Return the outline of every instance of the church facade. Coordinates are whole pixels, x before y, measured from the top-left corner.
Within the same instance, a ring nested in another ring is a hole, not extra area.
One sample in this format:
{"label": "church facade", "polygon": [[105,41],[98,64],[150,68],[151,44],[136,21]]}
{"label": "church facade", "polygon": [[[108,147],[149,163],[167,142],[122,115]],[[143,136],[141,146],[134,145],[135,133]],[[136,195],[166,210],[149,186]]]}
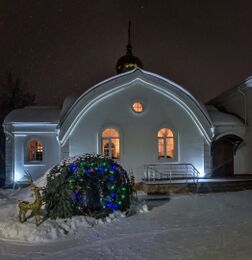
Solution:
{"label": "church facade", "polygon": [[143,70],[142,62],[133,55],[129,37],[129,43],[127,47],[127,53],[118,60],[116,67],[118,75],[112,77],[94,86],[77,98],[71,97],[66,98],[62,107],[41,107],[37,106],[14,110],[7,115],[4,121],[3,126],[6,137],[6,184],[25,181],[25,172],[28,171],[35,179],[41,176],[49,169],[63,159],[87,153],[103,154],[116,160],[139,181],[149,175],[148,169],[154,169],[160,175],[167,175],[183,166],[185,171],[190,168],[199,177],[208,177],[231,176],[237,174],[247,174],[252,173],[252,161],[250,157],[252,146],[252,131],[250,127],[252,105],[251,78],[236,88],[218,97],[205,105],[201,103],[186,90],[175,83],[159,75]]}
{"label": "church facade", "polygon": [[221,176],[252,173],[252,166],[250,158],[252,143],[249,125],[251,114],[250,100],[252,96],[250,89],[251,79],[232,91],[216,98],[206,105],[199,103],[190,93],[180,86],[158,75],[143,70],[138,67],[108,79],[94,86],[76,99],[70,97],[65,100],[62,109],[55,107],[28,107],[12,111],[5,119],[3,125],[6,136],[6,157],[7,183],[24,180],[24,174],[27,170],[36,178],[42,175],[52,166],[59,163],[62,159],[87,153],[96,153],[111,157],[118,161],[124,168],[133,173],[138,182],[144,177],[145,171],[147,165],[191,164],[198,171],[200,176]]}

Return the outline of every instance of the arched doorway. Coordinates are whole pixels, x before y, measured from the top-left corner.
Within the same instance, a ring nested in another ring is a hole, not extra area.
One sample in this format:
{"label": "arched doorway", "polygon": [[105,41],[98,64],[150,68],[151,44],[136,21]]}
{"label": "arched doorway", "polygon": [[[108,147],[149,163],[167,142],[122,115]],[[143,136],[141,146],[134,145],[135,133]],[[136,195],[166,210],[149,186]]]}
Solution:
{"label": "arched doorway", "polygon": [[234,174],[234,157],[237,149],[240,144],[241,144],[242,140],[241,138],[235,135],[226,135],[217,140],[212,143],[213,167],[213,177],[222,177],[233,176]]}

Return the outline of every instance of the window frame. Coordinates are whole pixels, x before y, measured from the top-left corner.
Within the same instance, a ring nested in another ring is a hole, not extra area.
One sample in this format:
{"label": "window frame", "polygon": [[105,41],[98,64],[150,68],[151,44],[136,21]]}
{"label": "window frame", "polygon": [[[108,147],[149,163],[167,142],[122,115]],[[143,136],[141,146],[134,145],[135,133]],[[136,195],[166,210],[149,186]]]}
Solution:
{"label": "window frame", "polygon": [[[145,106],[143,102],[144,101],[138,100],[134,100],[132,101],[130,107],[131,105],[131,110],[132,110],[134,114],[140,115],[144,113],[145,111]],[[142,109],[142,111],[136,111],[133,106],[135,105],[133,104],[137,104],[138,103],[141,105]]]}
{"label": "window frame", "polygon": [[[100,130],[99,140],[100,146],[99,144],[100,153],[102,156],[106,156],[114,160],[119,161],[121,160],[121,155],[122,157],[121,150],[122,152],[121,146],[122,142],[121,141],[121,132],[117,127],[108,125],[110,126],[103,127],[101,131]],[[119,158],[113,158],[112,155],[112,145],[117,145],[112,142],[113,138],[114,139],[118,140],[119,148]],[[103,134],[106,129],[112,129],[116,131],[118,133],[118,137],[103,137]],[[103,141],[108,140],[108,144],[109,146],[108,151],[109,149],[109,156],[105,155],[104,150],[105,145],[107,145],[103,143],[105,142]]]}
{"label": "window frame", "polygon": [[[129,109],[131,113],[134,117],[139,116],[139,117],[145,115],[147,113],[148,109],[148,104],[145,99],[144,101],[142,98],[136,98],[138,97],[129,99],[128,103]],[[140,112],[136,112],[133,108],[133,104],[137,102],[139,102],[142,106],[143,110]]]}
{"label": "window frame", "polygon": [[[174,130],[174,129],[170,127],[164,126],[165,127],[160,127],[156,132],[156,142],[157,156],[157,160],[160,161],[177,161],[178,159],[178,146],[177,148],[178,142],[178,135]],[[173,139],[173,157],[169,157],[167,154],[167,140],[169,139]],[[172,137],[167,136],[163,137],[159,137],[158,134],[162,129],[167,129],[171,131],[173,135]],[[164,156],[159,156],[159,140],[163,140],[163,144]]]}
{"label": "window frame", "polygon": [[[45,160],[45,145],[43,141],[40,138],[36,137],[30,137],[26,140],[25,144],[24,155],[24,159],[25,165],[40,165],[44,164]],[[41,144],[42,144],[42,160],[29,160],[30,145],[32,141],[36,141]]]}

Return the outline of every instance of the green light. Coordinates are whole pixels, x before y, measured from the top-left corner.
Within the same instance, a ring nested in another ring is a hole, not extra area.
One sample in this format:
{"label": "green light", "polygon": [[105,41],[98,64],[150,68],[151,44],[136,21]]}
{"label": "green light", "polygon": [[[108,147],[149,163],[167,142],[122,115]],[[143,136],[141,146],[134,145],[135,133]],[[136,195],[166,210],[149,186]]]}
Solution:
{"label": "green light", "polygon": [[70,178],[68,181],[71,183],[75,182],[75,179],[74,178]]}
{"label": "green light", "polygon": [[[53,215],[67,215],[71,216],[77,214],[83,214],[97,217],[104,216],[116,210],[126,211],[129,207],[131,202],[130,195],[131,188],[130,187],[129,177],[127,176],[127,172],[122,170],[121,166],[114,161],[101,156],[82,155],[78,160],[73,161],[70,165],[66,164],[62,169],[66,168],[66,172],[71,174],[66,176],[64,185],[61,186],[60,192],[64,193],[63,189],[67,189],[70,194],[66,193],[66,199],[68,199],[71,207],[64,207],[64,201],[60,200],[62,211],[61,209],[58,214],[58,208],[54,209]],[[52,178],[50,190],[54,190],[53,178]],[[76,171],[71,170],[75,167],[77,167]],[[52,203],[58,203],[55,198],[55,202]],[[51,204],[52,197],[49,201]],[[64,214],[60,213],[64,210]],[[97,207],[92,206],[97,204]],[[59,179],[59,186],[61,180]],[[66,173],[63,170],[62,173]],[[93,191],[90,191],[91,187]]]}

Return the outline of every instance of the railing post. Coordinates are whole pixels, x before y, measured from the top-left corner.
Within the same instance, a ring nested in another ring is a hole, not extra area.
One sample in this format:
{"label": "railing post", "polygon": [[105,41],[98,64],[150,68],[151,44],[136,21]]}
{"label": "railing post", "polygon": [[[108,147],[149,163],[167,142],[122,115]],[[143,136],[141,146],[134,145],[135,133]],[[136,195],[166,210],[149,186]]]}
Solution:
{"label": "railing post", "polygon": [[188,165],[186,163],[186,185],[188,182]]}
{"label": "railing post", "polygon": [[150,175],[149,170],[149,166],[147,166],[147,180],[148,182],[150,180],[150,176],[148,175]]}
{"label": "railing post", "polygon": [[171,184],[172,171],[171,167],[172,168],[171,164],[170,166],[169,169],[170,167],[169,172],[169,176],[170,182]]}

